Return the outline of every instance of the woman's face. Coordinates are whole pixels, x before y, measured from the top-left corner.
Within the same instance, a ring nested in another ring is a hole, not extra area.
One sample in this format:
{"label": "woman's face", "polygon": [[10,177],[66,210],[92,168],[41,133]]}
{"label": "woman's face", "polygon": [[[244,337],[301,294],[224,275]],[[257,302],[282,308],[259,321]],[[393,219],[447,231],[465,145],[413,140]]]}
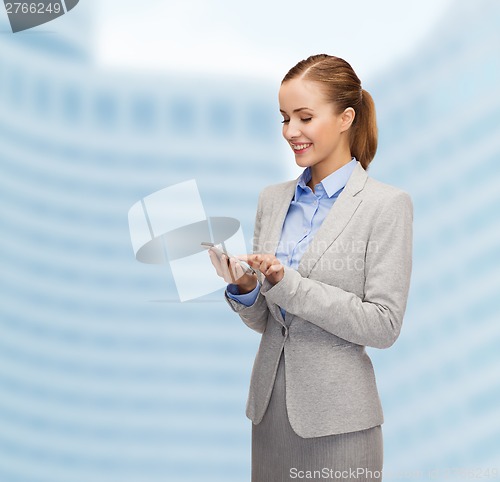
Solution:
{"label": "woman's face", "polygon": [[340,135],[349,128],[354,118],[354,109],[348,108],[339,115],[334,115],[334,105],[326,101],[320,89],[321,85],[315,82],[296,78],[286,81],[281,86],[279,92],[280,111],[283,116],[283,135],[295,154],[296,162],[299,166],[304,167],[321,164],[325,167],[334,165],[339,162],[351,160],[347,135]]}

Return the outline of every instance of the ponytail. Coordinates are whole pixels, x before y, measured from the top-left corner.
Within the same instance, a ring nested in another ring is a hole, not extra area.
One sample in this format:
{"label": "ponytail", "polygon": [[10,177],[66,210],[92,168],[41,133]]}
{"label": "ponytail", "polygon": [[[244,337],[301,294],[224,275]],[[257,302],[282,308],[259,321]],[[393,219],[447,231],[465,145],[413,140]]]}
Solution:
{"label": "ponytail", "polygon": [[370,163],[375,156],[378,142],[378,130],[376,120],[376,116],[375,105],[372,97],[367,90],[361,89],[361,101],[358,107],[354,108],[356,113],[355,118],[350,129],[350,147],[351,153],[361,164],[366,171]]}

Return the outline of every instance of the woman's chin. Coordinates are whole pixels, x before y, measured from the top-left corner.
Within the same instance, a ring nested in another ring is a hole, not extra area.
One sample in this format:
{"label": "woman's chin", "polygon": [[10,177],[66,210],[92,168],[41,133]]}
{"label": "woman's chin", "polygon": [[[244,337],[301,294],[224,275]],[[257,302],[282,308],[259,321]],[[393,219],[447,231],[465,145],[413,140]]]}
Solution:
{"label": "woman's chin", "polygon": [[314,162],[313,161],[298,157],[295,158],[297,166],[305,168],[306,167],[308,167],[314,164]]}

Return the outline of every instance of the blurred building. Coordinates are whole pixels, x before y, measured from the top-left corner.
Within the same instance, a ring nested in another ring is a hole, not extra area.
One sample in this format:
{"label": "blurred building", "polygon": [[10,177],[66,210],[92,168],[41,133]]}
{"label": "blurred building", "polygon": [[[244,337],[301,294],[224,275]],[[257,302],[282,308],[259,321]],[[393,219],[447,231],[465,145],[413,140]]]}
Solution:
{"label": "blurred building", "polygon": [[195,302],[179,303],[168,265],[148,265],[136,263],[129,238],[127,212],[141,198],[164,187],[192,178],[196,179],[208,216],[231,216],[240,220],[250,249],[258,192],[268,183],[286,180],[276,87],[243,78],[183,77],[178,74],[98,70],[93,64],[88,42],[93,37],[81,4],[73,12],[39,28],[13,35],[5,22],[0,40],[0,427],[0,481],[96,482],[101,481],[233,481],[249,479],[251,422],[244,415],[251,368],[259,340],[224,303],[222,290]]}
{"label": "blurred building", "polygon": [[[498,376],[500,365],[500,328],[498,322],[500,307],[500,232],[498,220],[500,209],[500,3],[488,0],[473,3],[461,0],[455,2],[441,22],[416,51],[374,80],[373,88],[380,129],[380,144],[376,159],[370,167],[372,175],[407,190],[414,201],[414,253],[412,282],[407,312],[400,338],[388,352],[372,351],[386,416],[384,430],[387,477],[391,470],[403,475],[389,480],[470,480],[471,476],[494,477],[493,469],[500,469],[500,384]],[[424,470],[438,469],[432,479],[424,475]],[[421,469],[423,475],[411,474],[411,469]]]}

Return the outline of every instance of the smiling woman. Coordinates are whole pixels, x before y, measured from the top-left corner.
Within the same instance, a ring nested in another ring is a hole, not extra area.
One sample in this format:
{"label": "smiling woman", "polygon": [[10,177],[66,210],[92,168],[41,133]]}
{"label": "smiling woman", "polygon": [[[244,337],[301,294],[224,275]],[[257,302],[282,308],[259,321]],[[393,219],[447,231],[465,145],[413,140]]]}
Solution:
{"label": "smiling woman", "polygon": [[320,471],[324,480],[347,480],[353,472],[359,481],[381,481],[383,457],[382,424],[384,420],[373,367],[365,347],[389,348],[399,336],[406,307],[412,263],[412,236],[413,206],[410,196],[400,189],[369,177],[366,172],[377,150],[377,128],[374,102],[347,61],[340,58],[320,53],[301,61],[285,75],[279,91],[280,110],[283,116],[283,136],[293,151],[296,163],[305,169],[297,179],[269,186],[260,193],[255,221],[253,253],[242,257],[257,273],[244,273],[233,258],[211,261],[228,284],[225,294],[226,301],[248,327],[263,335],[252,371],[246,413],[252,421],[252,482],[288,481],[307,471]]}
{"label": "smiling woman", "polygon": [[361,82],[350,65],[343,59],[317,55],[312,62],[328,60],[323,67],[311,68],[311,60],[299,62],[283,79],[279,94],[281,112],[284,118],[283,135],[290,144],[295,153],[302,156],[296,159],[298,164],[303,167],[310,166],[313,158],[315,166],[312,170],[312,187],[332,168],[331,159],[336,158],[337,168],[349,161],[352,155],[367,169],[377,150],[377,128],[374,102],[370,94],[361,87]]}

